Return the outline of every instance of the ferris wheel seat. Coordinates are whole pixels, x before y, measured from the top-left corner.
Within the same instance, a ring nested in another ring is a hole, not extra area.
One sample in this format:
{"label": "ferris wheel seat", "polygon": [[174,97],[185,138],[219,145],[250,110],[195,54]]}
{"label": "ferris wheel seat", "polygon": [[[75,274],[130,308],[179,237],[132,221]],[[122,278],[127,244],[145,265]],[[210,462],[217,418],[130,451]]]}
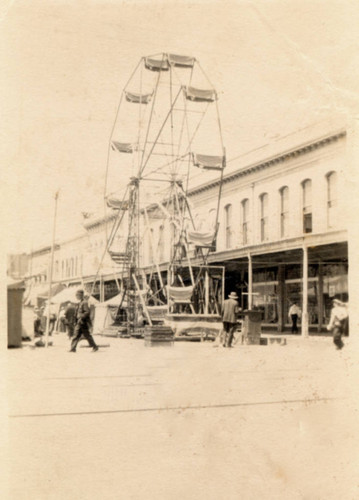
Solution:
{"label": "ferris wheel seat", "polygon": [[148,104],[152,98],[153,92],[144,94],[139,93],[135,92],[125,91],[125,96],[127,101],[133,103],[137,103]]}
{"label": "ferris wheel seat", "polygon": [[219,171],[223,169],[225,165],[225,156],[215,156],[199,154],[193,153],[193,162],[194,166],[198,167],[205,170],[219,170]]}
{"label": "ferris wheel seat", "polygon": [[191,68],[193,67],[195,62],[195,58],[194,57],[178,55],[174,54],[168,54],[168,61],[171,66],[182,67],[187,67]]}
{"label": "ferris wheel seat", "polygon": [[124,153],[132,153],[137,150],[137,146],[136,144],[128,143],[121,143],[117,141],[112,141],[111,148],[112,146],[112,150]]}
{"label": "ferris wheel seat", "polygon": [[145,65],[146,69],[148,69],[152,71],[168,71],[169,69],[169,64],[167,58],[155,59],[154,58],[146,57],[145,60]]}
{"label": "ferris wheel seat", "polygon": [[207,89],[209,90],[195,88],[190,86],[184,87],[184,91],[186,99],[195,102],[212,102],[216,100],[217,100],[217,94],[215,90],[213,89]]}

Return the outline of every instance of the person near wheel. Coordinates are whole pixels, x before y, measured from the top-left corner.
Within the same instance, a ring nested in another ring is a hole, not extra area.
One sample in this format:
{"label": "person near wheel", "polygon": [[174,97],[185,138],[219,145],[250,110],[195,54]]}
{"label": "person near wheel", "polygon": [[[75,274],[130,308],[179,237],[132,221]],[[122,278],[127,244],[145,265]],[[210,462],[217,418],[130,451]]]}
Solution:
{"label": "person near wheel", "polygon": [[231,292],[226,300],[224,301],[222,315],[223,329],[225,333],[223,347],[232,347],[232,344],[235,330],[237,326],[237,323],[239,312],[238,296],[235,292]]}
{"label": "person near wheel", "polygon": [[73,340],[72,339],[70,352],[76,352],[77,344],[83,336],[88,342],[93,351],[97,351],[98,347],[95,342],[90,332],[91,325],[90,308],[88,302],[84,297],[84,291],[79,289],[76,293],[76,297],[79,301],[76,312],[76,321]]}

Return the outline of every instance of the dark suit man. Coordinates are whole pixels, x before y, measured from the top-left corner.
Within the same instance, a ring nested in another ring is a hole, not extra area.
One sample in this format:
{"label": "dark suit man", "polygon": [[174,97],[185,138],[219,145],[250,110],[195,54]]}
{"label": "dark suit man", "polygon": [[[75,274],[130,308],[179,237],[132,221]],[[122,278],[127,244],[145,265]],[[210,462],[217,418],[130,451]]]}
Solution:
{"label": "dark suit man", "polygon": [[223,306],[222,316],[223,328],[225,332],[224,347],[232,347],[232,343],[237,322],[239,311],[238,297],[235,292],[231,292],[228,297],[228,299],[224,301]]}
{"label": "dark suit man", "polygon": [[77,308],[75,304],[71,303],[69,303],[66,308],[65,313],[65,323],[67,331],[69,338],[72,338],[74,334],[74,331],[76,323],[76,318]]}
{"label": "dark suit man", "polygon": [[74,332],[74,337],[71,343],[71,347],[70,352],[76,352],[77,344],[83,336],[88,342],[93,351],[97,351],[98,347],[95,342],[90,332],[91,324],[90,312],[90,308],[87,301],[84,297],[84,291],[79,289],[76,293],[76,297],[79,301],[76,312],[76,322]]}

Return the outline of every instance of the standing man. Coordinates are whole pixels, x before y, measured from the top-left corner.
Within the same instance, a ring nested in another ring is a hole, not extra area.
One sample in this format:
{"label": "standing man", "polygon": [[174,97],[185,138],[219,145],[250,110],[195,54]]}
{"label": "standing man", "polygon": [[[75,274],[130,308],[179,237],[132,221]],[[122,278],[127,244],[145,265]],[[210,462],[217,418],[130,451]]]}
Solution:
{"label": "standing man", "polygon": [[69,352],[76,352],[76,347],[82,336],[87,340],[90,346],[94,352],[98,350],[98,347],[95,342],[90,332],[91,324],[90,312],[90,308],[87,301],[84,297],[84,291],[79,289],[76,293],[76,297],[79,301],[76,312],[76,322],[74,332],[74,337],[71,343],[71,348]]}
{"label": "standing man", "polygon": [[342,336],[345,332],[345,329],[348,318],[348,314],[347,305],[335,297],[332,302],[333,302],[333,307],[331,313],[330,321],[326,329],[333,332],[333,341],[336,346],[339,350],[343,348],[344,344],[342,340]]}
{"label": "standing man", "polygon": [[76,309],[77,311],[76,305],[70,302],[67,306],[65,310],[65,323],[67,331],[68,337],[71,338],[73,337],[76,323]]}
{"label": "standing man", "polygon": [[290,319],[292,323],[292,327],[291,330],[292,334],[297,334],[298,332],[297,322],[298,320],[301,316],[301,310],[298,306],[296,302],[293,302],[293,303],[290,308],[288,313],[289,321]]}
{"label": "standing man", "polygon": [[235,292],[231,292],[228,297],[228,299],[224,301],[223,306],[222,317],[223,327],[225,334],[224,342],[223,347],[232,347],[232,343],[235,329],[237,325],[237,321],[239,312],[238,296]]}

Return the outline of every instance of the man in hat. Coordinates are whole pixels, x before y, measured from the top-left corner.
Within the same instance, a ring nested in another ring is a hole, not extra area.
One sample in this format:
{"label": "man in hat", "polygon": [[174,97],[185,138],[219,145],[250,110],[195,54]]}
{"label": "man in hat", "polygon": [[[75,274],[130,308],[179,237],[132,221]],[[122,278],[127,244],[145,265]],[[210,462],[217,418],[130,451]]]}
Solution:
{"label": "man in hat", "polygon": [[336,346],[339,350],[343,348],[344,344],[342,340],[342,336],[344,333],[345,327],[348,320],[348,315],[347,304],[346,304],[337,298],[334,298],[332,302],[333,306],[329,323],[326,330],[333,332],[333,341]]}
{"label": "man in hat", "polygon": [[298,334],[298,330],[297,323],[298,319],[300,319],[301,315],[301,310],[298,306],[296,301],[293,301],[293,302],[290,308],[289,307],[288,315],[289,321],[290,319],[292,323],[292,327],[291,330],[292,334]]}
{"label": "man in hat", "polygon": [[74,337],[71,343],[71,347],[70,352],[76,352],[77,344],[83,336],[88,342],[90,346],[94,352],[98,350],[98,347],[95,342],[90,332],[91,325],[90,310],[87,299],[85,299],[83,290],[78,290],[76,293],[76,297],[79,301],[76,311],[76,322],[74,332]]}
{"label": "man in hat", "polygon": [[238,296],[235,292],[231,292],[228,297],[223,304],[222,317],[223,327],[225,334],[224,342],[223,347],[232,347],[232,343],[235,329],[237,325],[237,321],[239,312]]}

